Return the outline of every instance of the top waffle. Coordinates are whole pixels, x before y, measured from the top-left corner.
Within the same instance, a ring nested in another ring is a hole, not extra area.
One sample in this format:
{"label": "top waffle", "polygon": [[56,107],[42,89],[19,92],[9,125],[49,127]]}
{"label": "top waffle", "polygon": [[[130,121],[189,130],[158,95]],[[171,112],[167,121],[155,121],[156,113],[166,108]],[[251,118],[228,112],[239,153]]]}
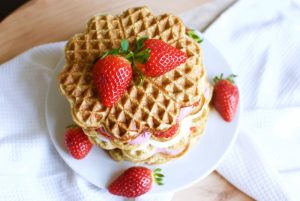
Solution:
{"label": "top waffle", "polygon": [[[186,29],[181,20],[174,15],[164,14],[156,17],[145,7],[128,9],[119,16],[105,15],[99,15],[92,18],[88,23],[87,28],[85,33],[78,34],[69,40],[65,48],[66,65],[63,70],[59,75],[60,88],[62,92],[67,98],[70,103],[73,120],[80,126],[84,128],[96,128],[103,127],[117,138],[123,141],[127,141],[136,137],[145,129],[150,130],[162,130],[167,129],[174,125],[179,114],[181,107],[189,106],[199,101],[204,93],[199,80],[201,75],[205,74],[202,64],[202,53],[199,45],[186,35]],[[186,63],[159,77],[152,78],[146,77],[142,86],[135,86],[132,82],[129,88],[119,101],[111,108],[104,107],[99,100],[94,88],[91,74],[94,60],[104,52],[112,48],[119,48],[121,40],[125,38],[129,41],[131,47],[135,46],[136,39],[144,36],[160,39],[181,50],[187,53],[188,59]]]}

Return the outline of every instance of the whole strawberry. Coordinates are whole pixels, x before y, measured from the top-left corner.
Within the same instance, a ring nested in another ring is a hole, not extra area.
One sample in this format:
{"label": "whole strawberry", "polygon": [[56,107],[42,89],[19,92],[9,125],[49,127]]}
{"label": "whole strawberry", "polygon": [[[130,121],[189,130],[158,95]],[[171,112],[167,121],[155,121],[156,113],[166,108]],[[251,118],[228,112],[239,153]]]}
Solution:
{"label": "whole strawberry", "polygon": [[176,124],[169,129],[165,131],[158,131],[153,133],[154,136],[158,138],[169,138],[175,135],[177,132],[179,128],[179,123],[177,122]]}
{"label": "whole strawberry", "polygon": [[[175,48],[161,40],[157,39],[146,39],[144,42],[143,46],[143,50],[150,50],[150,55],[148,59],[144,62],[141,63],[143,64],[137,64],[137,67],[147,76],[155,77],[158,76],[162,75],[175,68],[183,63],[185,63],[187,59],[187,57],[186,53],[181,51],[181,50]],[[138,58],[139,56],[137,53],[136,57]]]}
{"label": "whole strawberry", "polygon": [[131,198],[139,196],[147,192],[151,189],[153,182],[153,178],[158,185],[163,185],[162,182],[162,177],[165,177],[160,173],[161,169],[158,168],[153,171],[145,167],[137,166],[136,167],[132,167],[128,169],[119,176],[116,180],[112,182],[108,188],[109,192],[115,195],[127,197]]}
{"label": "whole strawberry", "polygon": [[67,151],[76,159],[81,159],[85,157],[89,152],[91,149],[93,145],[92,144],[89,140],[87,136],[86,136],[81,128],[76,126],[73,126],[66,129],[64,138]]}
{"label": "whole strawberry", "polygon": [[96,87],[99,96],[104,106],[108,107],[112,107],[117,100],[122,96],[130,83],[132,79],[132,69],[131,64],[128,60],[121,56],[117,55],[108,55],[103,58],[99,59],[94,66],[93,71],[93,81]]}
{"label": "whole strawberry", "polygon": [[220,77],[215,77],[214,80],[214,84],[215,82],[212,100],[212,103],[214,107],[219,113],[225,121],[230,122],[234,117],[237,110],[237,108],[239,101],[239,91],[237,87],[234,83],[234,82],[233,78],[237,76],[231,74],[228,78],[224,79],[223,80],[223,75],[222,73]]}

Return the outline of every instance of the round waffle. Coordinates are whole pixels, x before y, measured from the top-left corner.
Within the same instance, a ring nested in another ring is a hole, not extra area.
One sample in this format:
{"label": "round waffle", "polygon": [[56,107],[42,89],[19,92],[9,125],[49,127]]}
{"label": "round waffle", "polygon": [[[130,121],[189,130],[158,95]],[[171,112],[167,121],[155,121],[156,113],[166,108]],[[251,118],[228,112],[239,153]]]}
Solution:
{"label": "round waffle", "polygon": [[[93,129],[84,129],[85,133],[89,136],[90,140],[95,144],[98,144],[101,148],[109,150],[116,148],[123,150],[139,150],[144,147],[144,144],[132,144],[129,142],[120,141],[120,140],[114,138],[110,138],[110,139],[101,135],[97,130]],[[211,97],[211,94],[212,90],[210,85],[208,81],[207,80],[203,82],[203,86],[206,86],[206,90],[208,90],[208,92],[204,95],[203,96],[197,106],[194,106],[191,112],[191,115],[198,116],[200,117],[197,117],[201,119],[201,113],[207,110],[206,108],[208,104]],[[163,142],[168,142],[172,140],[174,138],[176,138],[179,133],[178,131],[176,134],[171,137],[164,139],[158,138],[153,135],[149,136],[152,141]],[[194,127],[197,126],[198,125],[194,125]]]}
{"label": "round waffle", "polygon": [[[158,152],[156,146],[130,143],[142,135],[145,131],[154,132],[167,130],[177,123],[182,108],[193,107],[192,114],[201,114],[196,126],[198,133],[202,133],[205,125],[206,113],[210,99],[211,91],[203,64],[203,57],[200,45],[186,34],[187,29],[179,18],[170,14],[163,14],[155,17],[146,6],[145,7],[131,8],[116,16],[108,15],[97,15],[90,20],[84,33],[77,34],[69,40],[65,48],[66,64],[58,76],[61,91],[70,103],[72,117],[76,124],[82,127],[93,143],[99,145],[102,149],[109,150],[110,155],[117,160],[129,160],[135,162],[145,162],[150,164],[166,162],[170,159],[177,158],[185,153],[192,142],[199,135],[192,132],[187,134],[168,149],[177,150],[176,154],[171,155],[165,152]],[[110,108],[103,106],[98,97],[92,79],[92,70],[94,61],[105,52],[113,48],[119,48],[122,39],[128,39],[130,48],[134,47],[137,39],[145,36],[160,39],[186,53],[188,58],[185,63],[159,77],[146,77],[142,85],[137,86],[132,82],[122,97]],[[99,137],[97,130],[102,128],[112,136],[108,139]],[[162,139],[151,136],[151,139],[161,143],[167,143],[177,137],[177,133],[172,138]]]}
{"label": "round waffle", "polygon": [[[164,149],[156,149],[151,144],[141,150],[124,150],[117,148],[109,150],[107,151],[113,159],[119,161],[127,160],[136,163],[159,164],[165,163],[171,160],[179,158],[185,154],[191,146],[195,145],[198,142],[204,131],[209,109],[208,105],[203,111],[202,115],[200,117],[193,119],[193,125],[194,129],[188,131],[187,135],[183,138],[177,143],[171,146]],[[168,152],[164,151],[168,149]]]}

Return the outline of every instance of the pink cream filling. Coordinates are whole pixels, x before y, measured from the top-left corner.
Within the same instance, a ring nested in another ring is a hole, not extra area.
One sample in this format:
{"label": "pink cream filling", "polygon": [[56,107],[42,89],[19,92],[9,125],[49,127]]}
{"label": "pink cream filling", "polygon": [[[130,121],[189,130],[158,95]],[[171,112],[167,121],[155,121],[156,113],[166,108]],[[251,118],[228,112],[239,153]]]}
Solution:
{"label": "pink cream filling", "polygon": [[156,151],[160,153],[171,155],[176,155],[182,152],[183,151],[183,147],[182,149],[175,150],[173,150],[166,148],[157,148]]}
{"label": "pink cream filling", "polygon": [[205,90],[204,95],[207,100],[209,97],[211,92],[209,87],[206,87]]}
{"label": "pink cream filling", "polygon": [[[151,133],[146,131],[143,132],[143,133],[136,138],[130,141],[129,144],[133,145],[146,143],[151,137]],[[193,106],[189,106],[187,107],[181,108],[180,113],[178,117],[179,122],[180,121],[182,120],[192,112],[193,108]],[[105,128],[101,127],[98,132],[102,132],[99,134],[104,133],[101,135],[109,141],[109,138],[106,136],[111,136],[113,139],[113,136],[106,131]]]}
{"label": "pink cream filling", "polygon": [[193,108],[193,106],[189,106],[187,107],[181,108],[180,113],[178,117],[178,120],[181,121],[182,120],[192,112]]}
{"label": "pink cream filling", "polygon": [[146,143],[150,138],[151,137],[151,133],[146,131],[144,132],[136,138],[129,142],[129,144],[133,145]]}

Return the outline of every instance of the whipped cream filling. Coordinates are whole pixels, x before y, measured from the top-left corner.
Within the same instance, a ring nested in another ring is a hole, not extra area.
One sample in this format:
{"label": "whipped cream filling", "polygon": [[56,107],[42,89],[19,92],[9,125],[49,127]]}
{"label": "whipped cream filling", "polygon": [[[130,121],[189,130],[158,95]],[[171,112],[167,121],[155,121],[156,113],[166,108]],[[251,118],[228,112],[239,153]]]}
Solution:
{"label": "whipped cream filling", "polygon": [[184,149],[185,148],[182,148],[175,150],[164,148],[158,148],[157,147],[156,152],[165,154],[172,155],[172,156],[180,154]]}
{"label": "whipped cream filling", "polygon": [[[151,139],[151,133],[149,132],[144,132],[139,136],[135,139],[128,143],[133,145],[137,144],[142,145],[140,150],[141,150],[146,147],[150,144],[160,151],[165,150],[165,152],[169,152],[170,153],[172,151],[167,151],[167,149],[163,149],[171,146],[179,142],[182,138],[187,136],[192,125],[192,120],[198,116],[201,115],[202,111],[199,112],[199,113],[189,116],[185,118],[181,121],[181,124],[179,132],[174,138],[168,141],[162,142]],[[103,136],[101,134],[97,136],[99,140],[102,140],[108,143],[111,143],[109,139],[107,137]],[[105,129],[101,129],[102,132]]]}
{"label": "whipped cream filling", "polygon": [[[155,146],[154,153],[160,152],[161,153],[165,153],[171,155],[175,155],[179,154],[182,150],[175,150],[167,149],[167,147],[169,147],[179,142],[183,137],[187,137],[189,132],[192,125],[193,119],[201,116],[203,111],[204,106],[198,113],[188,116],[192,111],[194,106],[190,106],[188,107],[181,108],[178,118],[181,122],[181,124],[179,132],[174,138],[168,141],[162,142],[151,139],[151,133],[146,131],[144,132],[136,138],[129,142],[128,143],[132,145],[140,145],[142,146],[138,149],[141,150],[146,149],[146,148],[150,143],[154,148]],[[209,84],[205,89],[204,95],[206,99],[207,98],[210,97],[211,91],[211,87],[210,89]],[[97,136],[99,140],[102,140],[108,143],[112,143],[110,141],[107,137],[103,136],[101,134]],[[110,134],[106,132],[104,128],[101,128],[101,132],[103,132],[107,135],[111,135]]]}
{"label": "whipped cream filling", "polygon": [[132,145],[133,145],[146,143],[151,137],[151,133],[146,131],[144,132],[136,138],[133,140],[128,143]]}
{"label": "whipped cream filling", "polygon": [[194,107],[193,106],[189,106],[187,107],[181,108],[180,113],[178,117],[178,120],[181,121],[182,120],[190,114],[192,113],[190,112],[192,112]]}
{"label": "whipped cream filling", "polygon": [[[174,156],[180,154],[183,150],[185,148],[180,148],[175,150],[173,149],[168,148],[177,143],[184,137],[188,137],[188,133],[190,132],[190,129],[193,125],[193,119],[197,118],[201,116],[204,109],[207,105],[208,103],[205,104],[201,110],[197,113],[190,116],[189,116],[193,110],[193,106],[192,106],[181,108],[178,118],[179,121],[181,121],[181,124],[179,132],[174,138],[170,140],[165,142],[161,142],[151,139],[151,133],[146,131],[144,132],[136,138],[129,142],[129,144],[134,145],[140,145],[139,150],[143,151],[144,150],[150,152],[146,155],[152,155],[156,153],[161,153],[170,155]],[[108,137],[105,137],[105,135],[111,136],[104,128],[100,128],[100,131],[104,133],[104,136],[102,135],[101,134],[97,136],[99,140],[102,140],[113,145]],[[212,89],[210,85],[206,85],[204,92],[204,96],[207,100],[211,97],[212,93]],[[149,151],[147,147],[150,143],[154,148]],[[135,150],[131,150],[130,153],[134,154]]]}

